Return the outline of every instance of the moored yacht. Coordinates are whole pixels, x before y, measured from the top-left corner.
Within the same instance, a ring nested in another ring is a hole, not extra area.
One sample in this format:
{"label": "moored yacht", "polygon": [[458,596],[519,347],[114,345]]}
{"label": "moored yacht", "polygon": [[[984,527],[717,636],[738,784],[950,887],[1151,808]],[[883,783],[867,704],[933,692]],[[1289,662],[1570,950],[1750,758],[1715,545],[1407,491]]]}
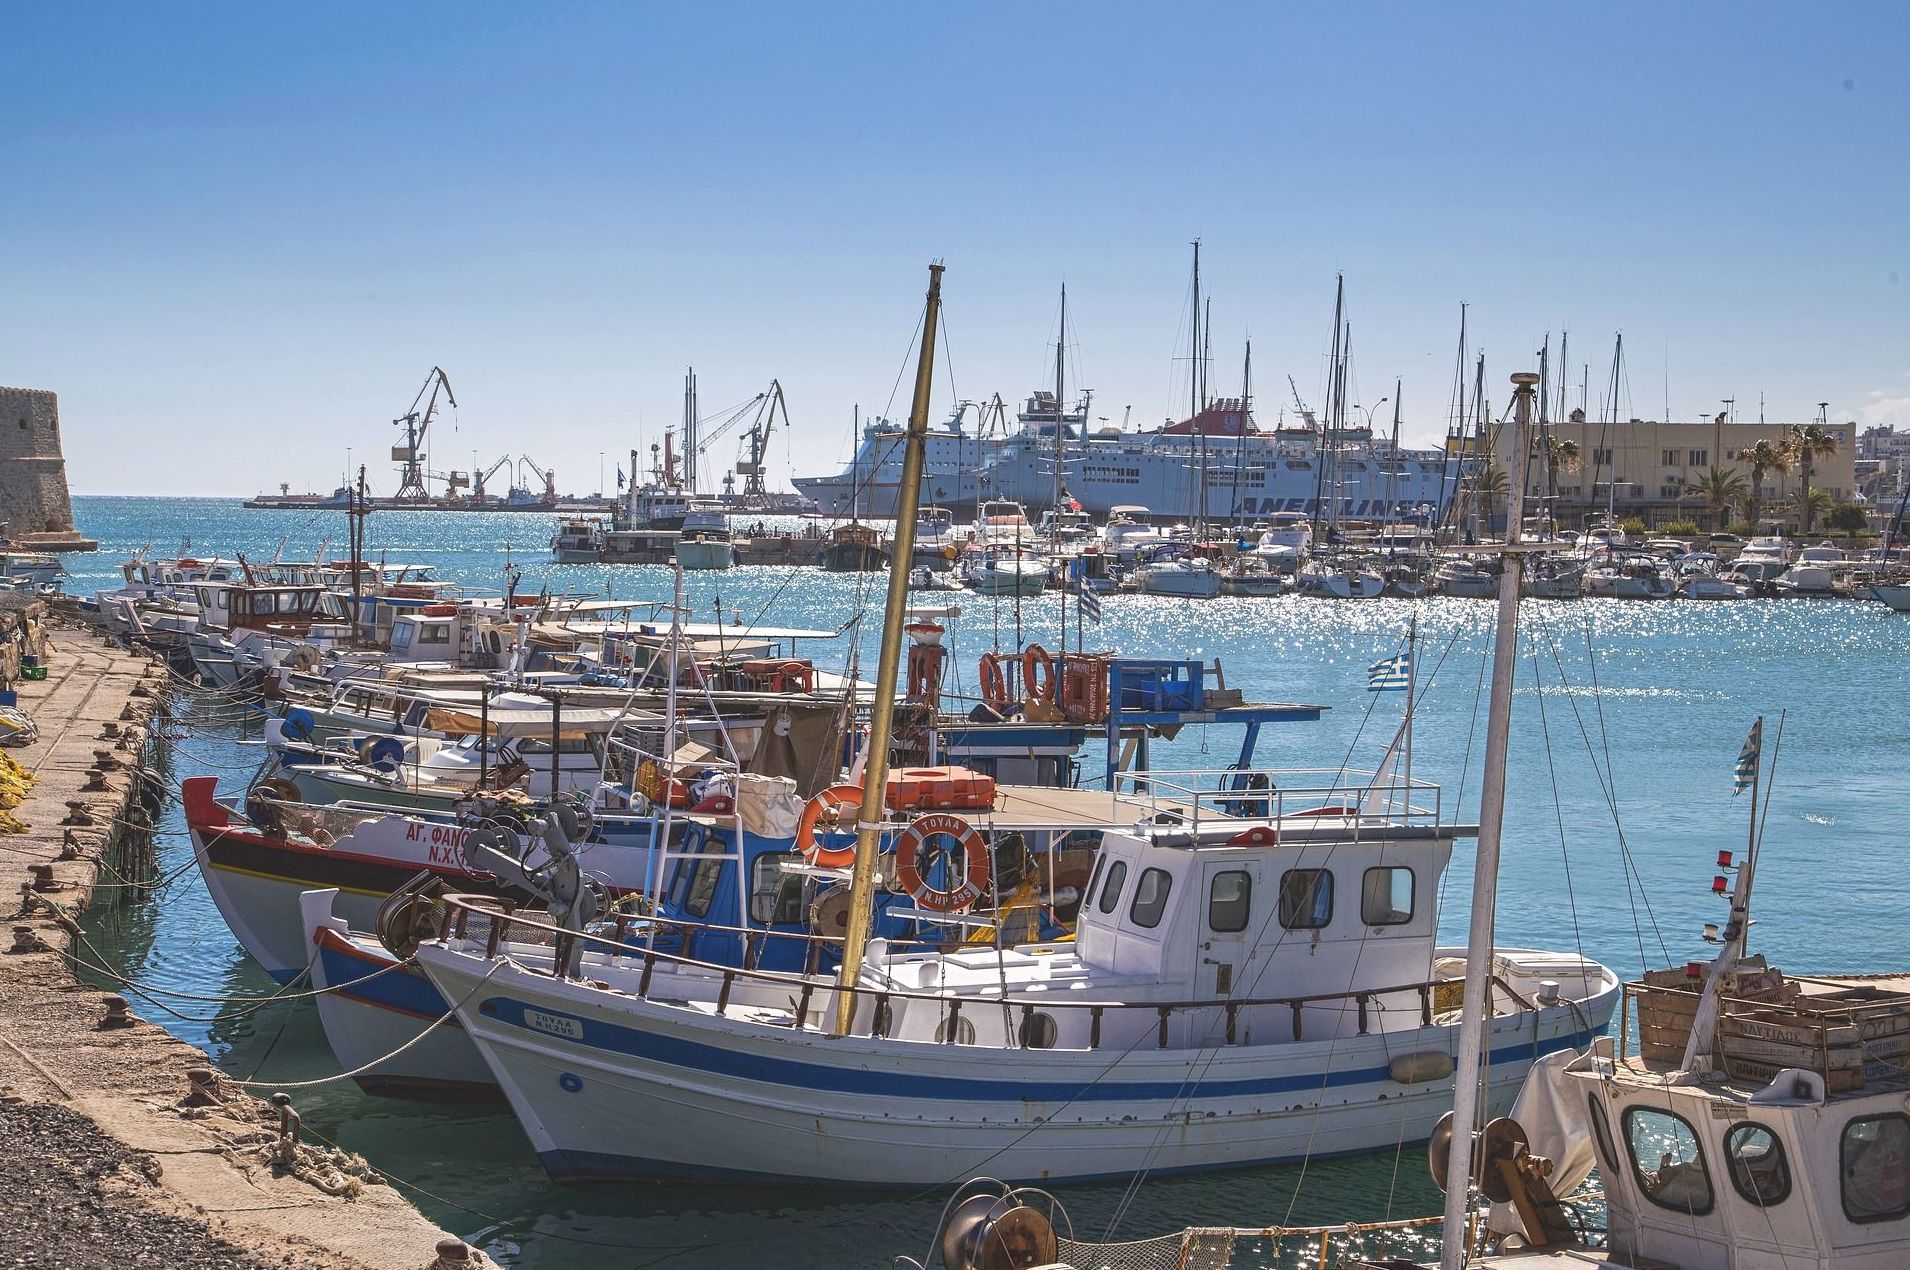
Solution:
{"label": "moored yacht", "polygon": [[691,503],[683,516],[675,551],[676,562],[685,570],[726,570],[732,566],[735,556],[726,508],[721,502],[713,500],[698,500]]}

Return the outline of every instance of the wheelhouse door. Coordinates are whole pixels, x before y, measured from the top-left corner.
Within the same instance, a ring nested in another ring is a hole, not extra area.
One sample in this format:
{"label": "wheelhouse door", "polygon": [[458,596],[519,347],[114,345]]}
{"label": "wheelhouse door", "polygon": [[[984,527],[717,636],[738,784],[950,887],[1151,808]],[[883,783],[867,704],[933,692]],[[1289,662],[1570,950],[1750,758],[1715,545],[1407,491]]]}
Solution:
{"label": "wheelhouse door", "polygon": [[1253,933],[1261,923],[1257,909],[1273,898],[1263,894],[1257,862],[1237,860],[1206,862],[1201,878],[1202,889],[1196,926],[1196,991],[1199,998],[1221,1000],[1254,996],[1252,968]]}

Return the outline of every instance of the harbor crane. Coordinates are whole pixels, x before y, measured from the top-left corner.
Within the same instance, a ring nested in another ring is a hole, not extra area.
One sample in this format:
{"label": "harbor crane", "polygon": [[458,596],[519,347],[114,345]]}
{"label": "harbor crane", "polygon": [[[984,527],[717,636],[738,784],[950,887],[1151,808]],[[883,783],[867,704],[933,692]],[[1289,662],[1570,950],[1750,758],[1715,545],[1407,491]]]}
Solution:
{"label": "harbor crane", "polygon": [[486,484],[498,471],[511,463],[509,454],[502,456],[487,468],[474,471],[474,487],[472,494],[473,500],[481,502],[486,498]]}
{"label": "harbor crane", "polygon": [[[440,367],[433,366],[407,413],[392,422],[405,430],[405,443],[391,447],[392,461],[401,465],[401,481],[394,498],[398,501],[425,501],[430,497],[425,484],[424,445],[430,424],[436,413],[439,393],[443,393],[448,404],[455,409],[457,405],[448,377]],[[420,413],[419,402],[424,402],[424,409]]]}
{"label": "harbor crane", "polygon": [[747,417],[750,424],[741,439],[734,475],[744,478],[744,496],[764,496],[768,446],[779,411],[786,430],[790,427],[785,396],[779,380],[773,379],[767,390],[760,392],[743,403],[697,421],[695,427],[695,455],[701,456]]}
{"label": "harbor crane", "polygon": [[541,467],[527,455],[519,455],[520,464],[530,469],[543,483],[543,500],[554,506],[557,501],[557,496],[554,469],[547,471]]}
{"label": "harbor crane", "polygon": [[1298,391],[1297,386],[1292,376],[1287,375],[1290,389],[1296,408],[1306,427],[1313,430],[1318,431],[1318,426],[1316,418],[1312,410],[1305,404]]}

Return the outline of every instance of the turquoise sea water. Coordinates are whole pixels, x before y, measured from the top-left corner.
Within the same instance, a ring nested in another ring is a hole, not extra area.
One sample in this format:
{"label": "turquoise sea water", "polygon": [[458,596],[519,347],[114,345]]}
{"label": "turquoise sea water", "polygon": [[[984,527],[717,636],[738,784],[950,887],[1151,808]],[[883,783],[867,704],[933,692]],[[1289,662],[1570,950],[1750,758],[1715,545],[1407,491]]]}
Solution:
{"label": "turquoise sea water", "polygon": [[[1645,603],[1591,600],[1525,604],[1498,923],[1500,943],[1581,950],[1625,973],[1706,955],[1699,927],[1724,915],[1709,886],[1717,849],[1743,850],[1747,798],[1732,796],[1732,763],[1755,715],[1783,732],[1756,897],[1753,947],[1792,971],[1864,970],[1910,963],[1910,908],[1902,903],[1910,734],[1903,721],[1910,618],[1855,601]],[[559,1188],[547,1182],[509,1113],[366,1098],[348,1084],[300,1092],[306,1123],[404,1181],[425,1212],[512,1266],[881,1266],[897,1253],[924,1254],[944,1197],[646,1186]],[[1135,655],[1215,658],[1249,700],[1308,701],[1332,706],[1321,723],[1269,727],[1258,752],[1264,766],[1371,768],[1399,722],[1402,695],[1365,692],[1366,666],[1399,650],[1408,622],[1418,622],[1422,693],[1415,732],[1414,775],[1442,783],[1450,814],[1475,819],[1493,604],[1466,600],[1339,602],[1293,598],[1192,601],[1112,595],[1087,643]],[[1417,1142],[1395,1155],[1066,1191],[1078,1234],[1135,1239],[1190,1224],[1302,1224],[1419,1215],[1438,1210]],[[501,589],[507,552],[528,588],[667,600],[672,580],[662,567],[557,566],[549,562],[550,515],[378,513],[370,521],[371,548],[480,588]],[[247,511],[234,500],[79,498],[75,514],[102,551],[68,560],[74,593],[116,584],[118,561],[143,544],[171,556],[189,535],[194,553],[295,558],[346,537],[342,513]],[[95,915],[93,939],[136,980],[209,997],[266,994],[272,985],[239,951],[190,867],[153,897]],[[231,1074],[292,1082],[336,1070],[310,1007],[170,1004],[189,1018],[143,1004],[140,1012],[209,1050]],[[697,609],[782,625],[842,629],[864,601],[880,609],[880,583],[806,570],[755,568],[687,577],[687,598]],[[209,720],[175,747],[174,778],[205,771],[240,785],[258,759],[257,745],[229,725]],[[1014,606],[963,594],[933,597],[962,607],[950,636],[962,682],[972,685],[976,656],[1016,631]],[[1235,757],[1237,731],[1190,729],[1155,753],[1155,766],[1219,767]],[[1470,879],[1467,843],[1443,885],[1445,935],[1461,941]],[[1022,606],[1022,630],[1053,648],[1059,641],[1055,599]],[[187,864],[191,853],[174,810],[159,848],[162,872]],[[842,664],[854,635],[806,648],[822,664]]]}

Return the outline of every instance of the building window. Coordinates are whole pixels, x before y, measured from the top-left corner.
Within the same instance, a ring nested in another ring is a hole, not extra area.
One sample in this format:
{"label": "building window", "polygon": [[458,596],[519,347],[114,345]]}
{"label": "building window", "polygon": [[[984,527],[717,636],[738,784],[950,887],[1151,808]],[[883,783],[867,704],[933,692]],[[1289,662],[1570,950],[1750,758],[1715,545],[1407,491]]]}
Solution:
{"label": "building window", "polygon": [[1593,463],[1595,467],[1612,465],[1612,451],[1609,449],[1595,448],[1593,454]]}
{"label": "building window", "polygon": [[1279,920],[1285,929],[1316,929],[1325,927],[1330,923],[1333,907],[1333,877],[1326,869],[1298,869],[1285,872],[1280,883]]}
{"label": "building window", "polygon": [[1623,1122],[1636,1182],[1646,1198],[1658,1206],[1694,1216],[1710,1212],[1713,1206],[1713,1194],[1696,1133],[1688,1122],[1675,1114],[1648,1107],[1634,1107],[1626,1111]]}
{"label": "building window", "polygon": [[1403,925],[1412,919],[1414,907],[1414,876],[1411,868],[1392,866],[1368,868],[1364,875],[1361,900],[1362,921],[1369,926]]}
{"label": "building window", "polygon": [[1251,878],[1248,872],[1241,870],[1229,870],[1215,874],[1211,880],[1208,916],[1210,929],[1217,933],[1237,933],[1245,930],[1248,923],[1251,900]]}
{"label": "building window", "polygon": [[1702,468],[1709,465],[1709,457],[1708,450],[1689,450],[1689,466]]}
{"label": "building window", "polygon": [[1666,499],[1675,500],[1681,497],[1682,491],[1682,487],[1678,485],[1661,485],[1660,494],[1660,498]]}
{"label": "building window", "polygon": [[1843,1209],[1852,1222],[1862,1223],[1898,1218],[1910,1212],[1910,1117],[1900,1114],[1855,1119],[1844,1128],[1840,1152],[1840,1174]]}
{"label": "building window", "polygon": [[1663,466],[1672,467],[1678,466],[1679,462],[1679,451],[1670,449],[1661,451],[1662,459]]}
{"label": "building window", "polygon": [[1172,882],[1171,876],[1164,870],[1157,868],[1148,868],[1141,874],[1130,910],[1129,917],[1135,926],[1149,930],[1158,926],[1163,917]]}
{"label": "building window", "polygon": [[1784,1202],[1792,1189],[1785,1152],[1780,1140],[1764,1125],[1748,1122],[1736,1126],[1727,1133],[1724,1141],[1728,1172],[1734,1187],[1747,1202],[1759,1207],[1768,1207]]}

